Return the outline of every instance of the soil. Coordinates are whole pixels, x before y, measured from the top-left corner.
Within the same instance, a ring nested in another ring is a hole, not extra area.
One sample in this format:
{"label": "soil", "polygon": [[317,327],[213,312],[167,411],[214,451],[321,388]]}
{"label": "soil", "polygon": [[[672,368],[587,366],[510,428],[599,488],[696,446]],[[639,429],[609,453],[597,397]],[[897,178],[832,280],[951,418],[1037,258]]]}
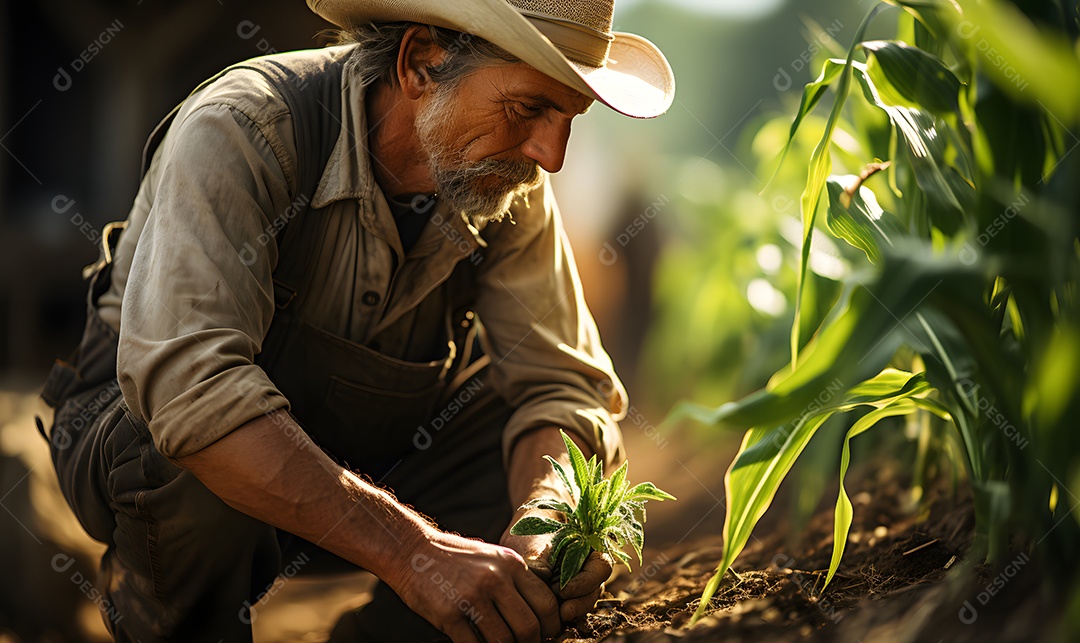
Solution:
{"label": "soil", "polygon": [[[847,486],[853,495],[854,519],[841,568],[826,590],[821,589],[832,551],[834,485],[806,526],[794,527],[784,522],[785,486],[737,561],[722,582],[704,617],[693,627],[687,626],[722,551],[724,464],[730,461],[730,453],[655,439],[633,429],[626,433],[633,479],[655,481],[680,499],[650,506],[644,564],[629,573],[622,566],[599,610],[568,626],[558,641],[652,642],[657,641],[889,641],[1000,641],[1069,640],[1055,634],[1065,612],[1062,596],[1048,595],[1041,561],[1018,550],[1010,558],[1014,574],[987,568],[968,558],[974,533],[973,504],[962,480],[954,490],[945,484],[928,489],[925,501],[913,504],[904,466],[886,459],[851,469]],[[46,412],[35,395],[0,393],[0,505],[0,562],[14,582],[0,584],[0,641],[108,641],[99,610],[70,576],[74,570],[89,580],[103,549],[84,534],[60,496],[46,446],[34,428],[32,415]],[[373,578],[362,572],[354,576],[289,580],[271,600],[260,602],[253,632],[258,643],[324,642],[339,615],[370,600]],[[64,574],[53,571],[56,554],[74,557],[78,565]]]}
{"label": "soil", "polygon": [[608,583],[612,597],[602,602],[603,608],[577,621],[558,639],[561,643],[593,641],[647,642],[658,641],[1026,641],[1051,639],[1063,606],[1038,595],[1039,575],[1034,564],[1016,574],[997,597],[987,597],[987,605],[972,623],[958,618],[966,600],[980,608],[978,598],[992,571],[965,559],[975,533],[971,495],[934,488],[920,509],[905,500],[911,496],[906,484],[887,473],[850,487],[865,489],[852,498],[855,515],[840,570],[823,593],[822,589],[832,552],[833,515],[831,505],[815,514],[803,532],[804,546],[789,550],[785,528],[757,529],[768,533],[752,539],[722,583],[705,614],[695,626],[687,627],[722,552],[723,539],[715,534],[654,551],[646,557],[644,568]]}

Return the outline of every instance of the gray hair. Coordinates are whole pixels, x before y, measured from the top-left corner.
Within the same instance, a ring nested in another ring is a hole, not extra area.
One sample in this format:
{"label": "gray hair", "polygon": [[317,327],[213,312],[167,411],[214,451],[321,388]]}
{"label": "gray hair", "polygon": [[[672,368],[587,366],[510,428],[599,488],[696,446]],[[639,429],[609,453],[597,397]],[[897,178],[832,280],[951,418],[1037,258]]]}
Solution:
{"label": "gray hair", "polygon": [[[380,81],[393,85],[398,81],[396,68],[399,51],[406,30],[415,23],[405,22],[368,23],[343,29],[338,32],[337,44],[358,44],[349,62],[355,68],[364,87]],[[499,47],[483,39],[470,34],[436,26],[427,25],[432,42],[449,53],[441,65],[428,67],[427,71],[434,82],[451,86],[472,72],[483,67],[514,62],[519,60]]]}

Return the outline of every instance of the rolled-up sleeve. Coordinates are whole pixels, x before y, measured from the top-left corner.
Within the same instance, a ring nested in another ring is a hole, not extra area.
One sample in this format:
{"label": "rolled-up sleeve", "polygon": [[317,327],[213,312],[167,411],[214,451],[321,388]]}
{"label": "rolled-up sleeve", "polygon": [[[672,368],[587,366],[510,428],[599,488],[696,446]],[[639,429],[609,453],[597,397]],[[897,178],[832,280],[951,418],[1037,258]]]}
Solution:
{"label": "rolled-up sleeve", "polygon": [[627,408],[626,392],[602,346],[594,320],[585,303],[574,260],[549,182],[530,195],[527,207],[514,213],[515,222],[495,223],[489,246],[480,265],[477,310],[485,331],[485,349],[492,358],[494,385],[514,410],[503,434],[504,462],[508,463],[510,452],[517,438],[527,431],[555,425],[581,437],[608,465],[623,457],[622,437],[617,423]]}
{"label": "rolled-up sleeve", "polygon": [[135,251],[123,299],[117,375],[129,409],[147,424],[160,453],[175,459],[199,451],[258,415],[289,406],[287,400],[254,362],[274,313],[272,272],[277,260],[275,239],[266,233],[273,229],[274,214],[286,211],[290,197],[280,158],[258,126],[233,105],[204,103],[183,115],[164,140],[153,204]]}

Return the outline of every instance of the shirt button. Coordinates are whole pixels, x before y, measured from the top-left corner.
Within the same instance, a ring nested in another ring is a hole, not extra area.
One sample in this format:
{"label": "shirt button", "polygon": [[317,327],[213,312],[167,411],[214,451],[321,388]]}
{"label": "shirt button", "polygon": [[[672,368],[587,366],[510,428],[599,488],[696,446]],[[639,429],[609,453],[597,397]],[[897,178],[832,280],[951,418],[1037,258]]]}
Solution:
{"label": "shirt button", "polygon": [[367,305],[372,306],[376,305],[380,302],[380,297],[378,293],[374,291],[366,291],[362,296],[362,302]]}

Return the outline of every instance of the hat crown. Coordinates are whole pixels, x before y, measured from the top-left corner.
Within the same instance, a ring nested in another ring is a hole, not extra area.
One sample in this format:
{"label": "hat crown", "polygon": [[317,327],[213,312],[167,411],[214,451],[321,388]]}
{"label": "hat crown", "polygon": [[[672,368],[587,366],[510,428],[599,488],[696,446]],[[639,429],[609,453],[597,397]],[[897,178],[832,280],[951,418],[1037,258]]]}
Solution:
{"label": "hat crown", "polygon": [[507,2],[521,11],[548,16],[562,20],[578,23],[606,35],[611,32],[614,6],[614,0],[507,0]]}

